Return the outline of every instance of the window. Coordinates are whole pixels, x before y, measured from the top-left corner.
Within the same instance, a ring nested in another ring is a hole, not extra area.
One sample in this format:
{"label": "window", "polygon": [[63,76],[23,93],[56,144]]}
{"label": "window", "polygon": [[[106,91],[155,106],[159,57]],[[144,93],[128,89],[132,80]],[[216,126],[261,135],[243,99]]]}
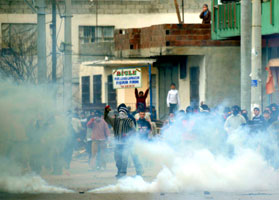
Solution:
{"label": "window", "polygon": [[101,99],[102,97],[102,75],[94,75],[93,78],[93,103],[99,104],[103,101]]}
{"label": "window", "polygon": [[116,108],[117,103],[116,100],[116,91],[113,87],[113,80],[112,75],[110,75],[106,78],[108,79],[108,84],[107,82],[108,86],[107,88],[108,96],[108,103],[111,107]]}
{"label": "window", "polygon": [[86,77],[82,77],[82,104],[88,104],[90,101],[90,89],[89,91],[90,85],[90,77],[88,76],[84,76]]}
{"label": "window", "polygon": [[181,58],[179,62],[180,72],[180,79],[185,79],[187,76],[187,58],[188,57],[184,58],[185,57]]}
{"label": "window", "polygon": [[93,43],[98,42],[109,42],[113,41],[114,37],[114,26],[80,26],[79,29],[79,36],[81,44]]}

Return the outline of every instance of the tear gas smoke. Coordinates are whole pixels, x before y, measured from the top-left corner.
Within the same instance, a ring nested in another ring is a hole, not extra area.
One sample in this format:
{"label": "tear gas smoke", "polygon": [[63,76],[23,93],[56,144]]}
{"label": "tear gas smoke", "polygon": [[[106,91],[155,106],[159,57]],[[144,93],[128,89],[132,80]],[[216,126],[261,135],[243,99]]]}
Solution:
{"label": "tear gas smoke", "polygon": [[1,162],[0,167],[1,172],[0,175],[0,192],[17,193],[68,193],[73,192],[73,191],[66,189],[48,185],[46,181],[44,180],[39,176],[35,174],[31,173],[26,174],[22,173],[22,169],[12,162],[2,158],[3,159],[0,159]]}
{"label": "tear gas smoke", "polygon": [[63,164],[61,160],[63,150],[68,137],[67,126],[67,120],[61,110],[60,111],[54,98],[54,91],[48,86],[37,86],[25,84],[18,85],[10,80],[2,80],[0,77],[0,111],[1,115],[0,124],[0,191],[20,193],[51,192],[65,192],[70,191],[65,189],[50,186],[41,178],[34,173],[40,173],[44,168],[51,172],[59,170],[62,170]]}
{"label": "tear gas smoke", "polygon": [[43,180],[40,176],[32,175],[23,175],[25,176],[16,177],[11,176],[1,177],[0,182],[0,191],[4,192],[13,193],[71,193],[74,191],[66,189],[48,185],[45,180]]}
{"label": "tear gas smoke", "polygon": [[151,142],[134,141],[134,151],[142,158],[147,159],[156,164],[161,166],[161,170],[152,182],[145,182],[142,177],[129,177],[120,179],[116,185],[111,185],[90,191],[96,193],[119,192],[171,192],[194,191],[207,191],[236,192],[274,190],[278,187],[278,142],[275,132],[271,130],[257,133],[252,133],[247,129],[243,128],[228,136],[224,131],[222,118],[217,115],[201,113],[186,118],[178,115],[172,125],[164,127],[162,137]]}

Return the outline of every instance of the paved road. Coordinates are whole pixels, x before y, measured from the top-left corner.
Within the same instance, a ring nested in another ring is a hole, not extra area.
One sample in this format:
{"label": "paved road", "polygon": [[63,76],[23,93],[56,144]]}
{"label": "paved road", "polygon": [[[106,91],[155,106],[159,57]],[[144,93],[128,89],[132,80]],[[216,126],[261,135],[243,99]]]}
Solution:
{"label": "paved road", "polygon": [[251,194],[247,193],[246,194],[224,193],[214,193],[206,195],[201,192],[190,194],[185,193],[173,194],[93,194],[89,193],[79,194],[78,193],[72,194],[51,194],[21,195],[16,195],[6,194],[0,193],[0,199],[15,200],[13,199],[31,200],[35,200],[39,199],[46,200],[53,199],[60,200],[81,199],[88,200],[86,199],[103,200],[279,200],[279,194],[273,193],[255,193]]}
{"label": "paved road", "polygon": [[[42,176],[49,184],[74,190],[76,193],[64,194],[14,194],[0,193],[0,199],[15,200],[13,199],[35,200],[40,199],[44,200],[53,199],[61,200],[80,199],[109,200],[174,200],[279,200],[279,191],[274,191],[256,192],[258,191],[243,193],[234,193],[210,192],[206,193],[202,192],[188,193],[172,193],[150,194],[145,194],[141,193],[135,194],[97,194],[89,193],[86,191],[116,183],[114,176],[117,173],[113,162],[109,163],[106,171],[89,171],[86,160],[73,160],[70,171],[65,171],[61,176],[50,176],[43,172]],[[149,167],[145,167],[145,174],[144,179],[148,181],[153,180],[159,170]],[[134,175],[135,172],[133,168],[129,168],[129,172],[128,175]]]}

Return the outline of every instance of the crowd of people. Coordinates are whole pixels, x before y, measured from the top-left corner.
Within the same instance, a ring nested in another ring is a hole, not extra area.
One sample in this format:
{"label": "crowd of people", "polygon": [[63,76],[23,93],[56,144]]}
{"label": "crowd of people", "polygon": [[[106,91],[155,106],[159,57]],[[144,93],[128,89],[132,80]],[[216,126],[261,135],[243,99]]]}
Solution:
{"label": "crowd of people", "polygon": [[231,108],[227,108],[225,109],[224,118],[226,119],[225,124],[225,128],[228,133],[230,133],[242,126],[248,126],[251,130],[253,132],[261,131],[266,130],[271,127],[275,127],[278,122],[278,119],[279,113],[277,104],[271,104],[264,109],[262,113],[260,109],[260,108],[257,107],[253,108],[253,111],[251,120],[249,120],[248,114],[247,110],[241,110],[239,106],[234,106],[230,109]]}
{"label": "crowd of people", "polygon": [[252,131],[256,131],[265,130],[271,126],[275,126],[278,122],[279,112],[279,106],[274,103],[268,106],[266,106],[262,113],[259,107],[253,108],[252,116],[251,121],[248,115],[248,111],[244,109],[243,110],[237,105],[230,107],[225,107],[223,112],[220,112],[220,108],[217,107],[211,110],[208,105],[204,104],[202,101],[200,105],[196,104],[192,106],[188,106],[185,111],[183,110],[177,110],[180,106],[180,101],[179,92],[176,88],[175,82],[170,85],[170,89],[168,93],[166,102],[169,109],[169,117],[165,124],[169,124],[173,120],[175,119],[175,114],[179,113],[180,116],[185,114],[185,116],[189,116],[194,114],[201,113],[215,116],[216,117],[223,117],[224,127],[227,133],[231,133],[241,127],[245,126],[249,126]]}
{"label": "crowd of people", "polygon": [[[134,137],[144,141],[150,141],[154,138],[160,138],[160,134],[156,125],[156,112],[155,107],[150,113],[150,107],[146,107],[146,100],[148,96],[149,88],[144,92],[135,89],[136,107],[136,111],[131,113],[131,108],[121,103],[114,112],[110,106],[105,107],[104,112],[96,111],[91,111],[87,118],[82,111],[79,116],[74,114],[72,120],[72,128],[75,138],[74,148],[79,148],[83,144],[86,148],[88,155],[88,162],[91,169],[96,170],[106,169],[106,150],[109,143],[114,145],[114,159],[116,163],[117,171],[116,178],[120,178],[126,175],[129,157],[131,157],[136,170],[136,174],[140,176],[143,174],[143,166],[138,156],[133,150],[133,145],[129,140]],[[279,108],[277,104],[272,104],[268,106],[262,111],[257,106],[253,110],[253,117],[249,118],[247,110],[241,110],[239,106],[225,107],[221,107],[210,109],[209,106],[201,102],[199,105],[189,106],[184,110],[179,110],[180,104],[179,93],[174,83],[172,83],[166,101],[169,108],[169,115],[161,130],[172,129],[174,125],[179,127],[183,132],[187,132],[185,138],[195,133],[195,126],[200,126],[200,121],[196,120],[194,116],[201,116],[209,121],[218,121],[221,125],[221,131],[229,135],[245,127],[251,133],[262,132],[270,128],[278,130],[279,120]],[[69,164],[71,159],[69,157]],[[112,141],[112,135],[114,138]]]}
{"label": "crowd of people", "polygon": [[[201,101],[201,105],[188,106],[185,111],[180,109],[179,111],[175,110],[178,104],[170,104],[169,109],[169,117],[165,124],[169,124],[174,120],[176,115],[185,115],[186,117],[193,116],[196,114],[205,114],[209,116],[217,118],[221,118],[224,123],[224,127],[225,131],[229,134],[242,127],[248,127],[253,132],[261,131],[266,130],[271,127],[279,124],[279,106],[274,103],[266,107],[263,111],[258,107],[253,108],[253,112],[251,114],[251,120],[248,115],[248,111],[244,109],[243,110],[237,105],[230,107],[225,107],[223,111],[224,112],[220,111],[220,107],[212,110],[205,104]],[[177,92],[171,92],[176,93]]]}
{"label": "crowd of people", "polygon": [[67,146],[72,146],[69,148],[69,158],[67,159],[68,167],[70,167],[71,158],[74,150],[85,149],[88,155],[88,162],[90,170],[102,170],[106,168],[106,158],[107,156],[106,151],[108,146],[114,146],[115,148],[114,157],[118,171],[116,177],[119,178],[125,176],[127,172],[128,160],[130,154],[136,170],[136,175],[142,175],[143,171],[143,167],[136,154],[133,153],[131,146],[127,144],[132,135],[137,137],[142,140],[150,140],[157,135],[156,118],[156,111],[154,107],[152,107],[152,112],[150,112],[150,107],[146,107],[146,100],[149,92],[149,88],[144,93],[135,89],[136,107],[136,111],[132,112],[130,107],[128,107],[124,104],[120,104],[113,112],[110,106],[107,106],[103,112],[91,110],[88,117],[86,117],[85,113],[77,110],[75,112],[72,116],[71,131],[72,129],[72,142]]}

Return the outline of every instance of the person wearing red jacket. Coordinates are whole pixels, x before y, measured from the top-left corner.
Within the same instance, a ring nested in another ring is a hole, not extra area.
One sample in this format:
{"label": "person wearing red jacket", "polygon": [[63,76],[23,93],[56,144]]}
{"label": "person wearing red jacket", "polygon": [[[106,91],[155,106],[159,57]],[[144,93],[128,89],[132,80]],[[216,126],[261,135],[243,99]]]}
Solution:
{"label": "person wearing red jacket", "polygon": [[[105,157],[104,151],[105,153],[106,143],[107,141],[110,136],[110,131],[107,124],[104,119],[102,119],[100,114],[96,113],[94,118],[90,119],[91,120],[87,123],[87,127],[92,128],[92,137],[91,135],[92,141],[92,145],[91,162],[90,164],[93,169],[95,168],[97,169],[104,168],[105,170],[106,166]],[[100,157],[99,163],[97,162],[96,161],[97,153],[99,153]]]}
{"label": "person wearing red jacket", "polygon": [[149,91],[149,87],[145,92],[144,94],[143,91],[138,92],[138,90],[136,87],[135,89],[136,105],[137,110],[139,106],[139,105],[143,105],[145,110],[146,108],[146,99],[148,95]]}

